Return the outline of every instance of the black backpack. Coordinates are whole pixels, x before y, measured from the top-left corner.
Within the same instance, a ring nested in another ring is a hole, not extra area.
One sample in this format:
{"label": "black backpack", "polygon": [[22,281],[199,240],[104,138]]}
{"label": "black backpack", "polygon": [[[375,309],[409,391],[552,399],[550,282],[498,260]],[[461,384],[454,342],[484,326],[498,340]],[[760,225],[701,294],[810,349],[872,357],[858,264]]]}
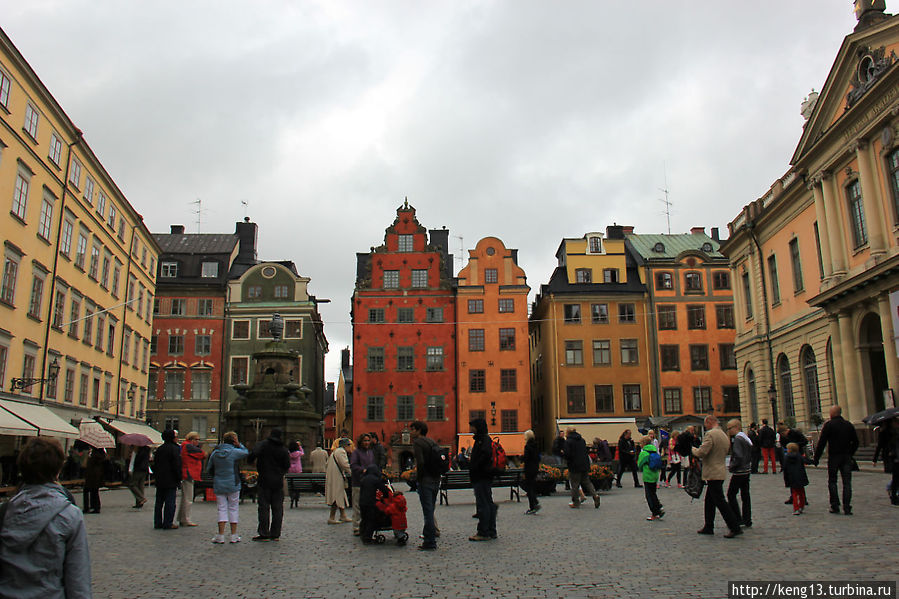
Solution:
{"label": "black backpack", "polygon": [[428,451],[425,457],[425,469],[431,476],[440,477],[450,469],[451,462],[448,449],[432,442]]}
{"label": "black backpack", "polygon": [[704,482],[701,475],[701,466],[698,459],[693,459],[693,465],[687,469],[684,479],[684,489],[686,493],[695,499],[699,498],[702,494],[704,486]]}

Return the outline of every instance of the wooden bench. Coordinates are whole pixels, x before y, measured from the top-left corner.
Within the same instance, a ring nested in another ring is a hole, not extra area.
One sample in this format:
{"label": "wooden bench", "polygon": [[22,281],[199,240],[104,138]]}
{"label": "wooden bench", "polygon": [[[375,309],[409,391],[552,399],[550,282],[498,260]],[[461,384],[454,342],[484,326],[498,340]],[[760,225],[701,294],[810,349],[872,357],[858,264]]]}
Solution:
{"label": "wooden bench", "polygon": [[[460,489],[472,489],[469,470],[450,470],[441,477],[439,489],[439,505],[449,505],[448,496],[448,490]],[[519,486],[523,478],[523,470],[515,468],[508,468],[501,473],[494,476],[492,485],[494,488],[501,487],[510,487],[510,501],[514,499],[520,502]]]}
{"label": "wooden bench", "polygon": [[[204,502],[206,497],[206,490],[214,489],[213,480],[213,475],[209,474],[204,468],[200,480],[194,480],[194,501],[198,495],[202,495]],[[244,499],[248,497],[255,503],[257,494],[257,489],[256,485],[248,485],[242,476],[241,478],[241,484],[240,503],[243,503]]]}
{"label": "wooden bench", "polygon": [[320,473],[304,472],[302,473],[290,473],[285,475],[287,484],[288,496],[301,493],[325,493],[326,481],[326,473]]}

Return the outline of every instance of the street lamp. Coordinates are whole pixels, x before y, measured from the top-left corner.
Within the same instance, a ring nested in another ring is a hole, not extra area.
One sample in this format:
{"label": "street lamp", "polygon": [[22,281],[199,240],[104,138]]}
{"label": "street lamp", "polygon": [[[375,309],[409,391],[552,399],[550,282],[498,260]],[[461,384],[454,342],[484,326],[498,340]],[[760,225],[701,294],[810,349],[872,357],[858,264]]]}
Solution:
{"label": "street lamp", "polygon": [[773,423],[776,427],[778,421],[777,408],[777,391],[775,386],[773,383],[769,387],[768,392],[768,396],[771,406]]}
{"label": "street lamp", "polygon": [[56,380],[60,369],[57,358],[54,357],[53,361],[48,367],[48,374],[47,378],[11,378],[11,389],[25,389],[37,384],[49,383]]}

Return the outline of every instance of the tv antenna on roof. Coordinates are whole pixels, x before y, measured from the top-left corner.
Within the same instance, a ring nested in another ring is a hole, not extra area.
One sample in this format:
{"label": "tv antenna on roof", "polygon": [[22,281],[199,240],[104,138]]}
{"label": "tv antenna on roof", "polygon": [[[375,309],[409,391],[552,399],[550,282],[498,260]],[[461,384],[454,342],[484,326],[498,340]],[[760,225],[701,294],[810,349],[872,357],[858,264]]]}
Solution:
{"label": "tv antenna on roof", "polygon": [[464,240],[462,235],[455,236],[455,238],[459,240],[460,244],[460,250],[458,256],[456,256],[456,259],[459,260],[460,265],[464,265]]}
{"label": "tv antenna on roof", "polygon": [[667,222],[667,226],[668,234],[671,235],[671,227],[670,223],[671,207],[673,205],[669,200],[669,193],[667,181],[667,171],[666,167],[664,176],[665,180],[664,187],[658,189],[665,194],[665,198],[658,200],[665,205],[665,209],[663,213],[666,215]]}
{"label": "tv antenna on roof", "polygon": [[199,197],[196,201],[189,203],[197,206],[194,212],[197,216],[196,225],[197,223],[197,233],[201,233],[201,222],[203,210],[202,207],[202,201]]}
{"label": "tv antenna on roof", "polygon": [[248,207],[248,202],[244,200],[240,200],[241,203],[244,207],[244,216],[246,219],[247,215]]}

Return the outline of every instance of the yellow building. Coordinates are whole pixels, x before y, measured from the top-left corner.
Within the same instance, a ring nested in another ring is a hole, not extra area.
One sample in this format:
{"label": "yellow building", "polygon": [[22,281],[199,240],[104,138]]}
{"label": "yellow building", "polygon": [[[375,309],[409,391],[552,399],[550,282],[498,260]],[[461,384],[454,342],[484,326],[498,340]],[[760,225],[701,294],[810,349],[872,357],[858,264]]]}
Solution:
{"label": "yellow building", "polygon": [[721,251],[729,256],[736,283],[737,357],[744,420],[794,418],[801,427],[811,431],[832,404],[842,405],[846,417],[858,425],[864,416],[893,404],[899,380],[894,318],[899,287],[899,120],[899,17],[885,14],[882,0],[857,2],[858,26],[844,40],[820,94],[812,94],[802,105],[807,120],[789,170],[764,196],[747,206],[729,226],[732,235]]}
{"label": "yellow building", "polygon": [[[67,421],[102,415],[112,420],[121,417],[142,418],[145,408],[156,263],[160,251],[151,234],[75,126],[4,32],[0,30],[0,199],[10,208],[2,210],[3,271],[0,293],[0,391],[5,407],[15,410],[19,400],[37,400]],[[17,381],[14,389],[11,379],[47,379],[51,364],[59,367],[57,379],[33,384]]]}
{"label": "yellow building", "polygon": [[626,248],[624,226],[609,226],[606,233],[589,233],[579,239],[563,239],[557,253],[558,264],[548,284],[542,285],[533,305],[530,323],[533,428],[547,446],[557,431],[573,425],[589,443],[596,435],[614,444],[624,429],[634,429],[650,415],[653,398],[647,327],[653,324],[647,317],[645,284],[636,259]]}

